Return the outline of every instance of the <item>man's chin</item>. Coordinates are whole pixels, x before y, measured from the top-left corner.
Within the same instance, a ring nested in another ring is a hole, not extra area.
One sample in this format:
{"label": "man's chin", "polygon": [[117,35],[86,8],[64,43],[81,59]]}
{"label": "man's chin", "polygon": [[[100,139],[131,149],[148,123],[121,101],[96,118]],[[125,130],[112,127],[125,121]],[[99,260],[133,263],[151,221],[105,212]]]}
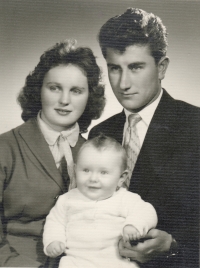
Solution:
{"label": "man's chin", "polygon": [[140,111],[143,107],[141,107],[138,105],[129,104],[122,102],[121,105],[127,110],[133,113],[136,113]]}

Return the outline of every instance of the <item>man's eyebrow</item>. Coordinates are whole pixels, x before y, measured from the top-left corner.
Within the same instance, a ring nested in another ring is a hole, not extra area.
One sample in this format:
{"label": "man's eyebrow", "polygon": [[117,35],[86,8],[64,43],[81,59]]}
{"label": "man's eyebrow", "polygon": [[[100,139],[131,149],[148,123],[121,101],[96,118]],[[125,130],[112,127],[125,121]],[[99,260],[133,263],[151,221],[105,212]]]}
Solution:
{"label": "man's eyebrow", "polygon": [[[129,64],[128,63],[128,67],[132,67],[140,65],[144,65],[147,63],[143,62],[137,61],[139,62],[133,62]],[[111,63],[107,63],[108,68],[109,67],[114,67],[112,66],[116,67],[120,67],[120,65]]]}
{"label": "man's eyebrow", "polygon": [[107,66],[110,67],[116,66],[114,67],[120,67],[120,65],[115,64],[111,63],[107,63]]}
{"label": "man's eyebrow", "polygon": [[145,65],[147,63],[143,62],[141,62],[137,61],[139,62],[134,62],[129,64],[128,67],[131,67],[141,65]]}

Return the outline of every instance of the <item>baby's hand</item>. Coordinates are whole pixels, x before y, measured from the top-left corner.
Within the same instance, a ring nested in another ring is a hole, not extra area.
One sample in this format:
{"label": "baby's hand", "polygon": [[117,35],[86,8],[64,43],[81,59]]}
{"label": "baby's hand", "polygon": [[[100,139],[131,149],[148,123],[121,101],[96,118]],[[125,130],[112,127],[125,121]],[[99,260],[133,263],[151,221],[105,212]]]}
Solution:
{"label": "baby's hand", "polygon": [[54,241],[48,245],[46,251],[48,255],[49,256],[53,258],[54,258],[62,254],[65,250],[65,244],[62,242],[58,241]]}
{"label": "baby's hand", "polygon": [[129,242],[134,240],[138,240],[142,237],[141,236],[138,230],[132,225],[126,225],[123,230],[123,237],[124,243]]}

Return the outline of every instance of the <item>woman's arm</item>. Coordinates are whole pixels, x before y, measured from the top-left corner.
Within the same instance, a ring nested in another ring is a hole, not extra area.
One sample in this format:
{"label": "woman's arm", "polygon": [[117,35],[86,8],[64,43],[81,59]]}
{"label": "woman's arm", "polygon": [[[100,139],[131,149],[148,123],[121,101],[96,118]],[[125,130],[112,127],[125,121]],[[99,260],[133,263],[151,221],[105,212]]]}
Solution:
{"label": "woman's arm", "polygon": [[6,188],[10,181],[12,181],[12,176],[14,168],[15,163],[14,158],[15,153],[14,152],[17,147],[16,141],[13,137],[11,132],[6,133],[0,136],[0,267],[20,267],[24,266],[31,267],[29,266],[38,267],[42,264],[33,260],[24,255],[20,255],[13,247],[10,247],[10,245],[6,238],[6,229],[7,231],[6,221],[4,213],[5,207],[4,200],[5,196],[4,192]]}

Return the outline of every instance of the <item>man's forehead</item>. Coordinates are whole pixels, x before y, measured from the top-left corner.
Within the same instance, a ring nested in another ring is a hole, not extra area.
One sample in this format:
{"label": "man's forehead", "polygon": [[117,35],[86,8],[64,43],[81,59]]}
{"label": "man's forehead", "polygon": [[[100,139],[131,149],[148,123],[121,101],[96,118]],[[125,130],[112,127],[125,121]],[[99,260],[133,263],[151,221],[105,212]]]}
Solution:
{"label": "man's forehead", "polygon": [[106,58],[107,64],[117,64],[118,62],[125,61],[129,62],[132,61],[140,62],[141,61],[143,62],[144,59],[148,57],[152,57],[151,52],[148,45],[144,45],[137,44],[133,45],[126,47],[125,51],[120,51],[114,48],[107,48],[106,53]]}

